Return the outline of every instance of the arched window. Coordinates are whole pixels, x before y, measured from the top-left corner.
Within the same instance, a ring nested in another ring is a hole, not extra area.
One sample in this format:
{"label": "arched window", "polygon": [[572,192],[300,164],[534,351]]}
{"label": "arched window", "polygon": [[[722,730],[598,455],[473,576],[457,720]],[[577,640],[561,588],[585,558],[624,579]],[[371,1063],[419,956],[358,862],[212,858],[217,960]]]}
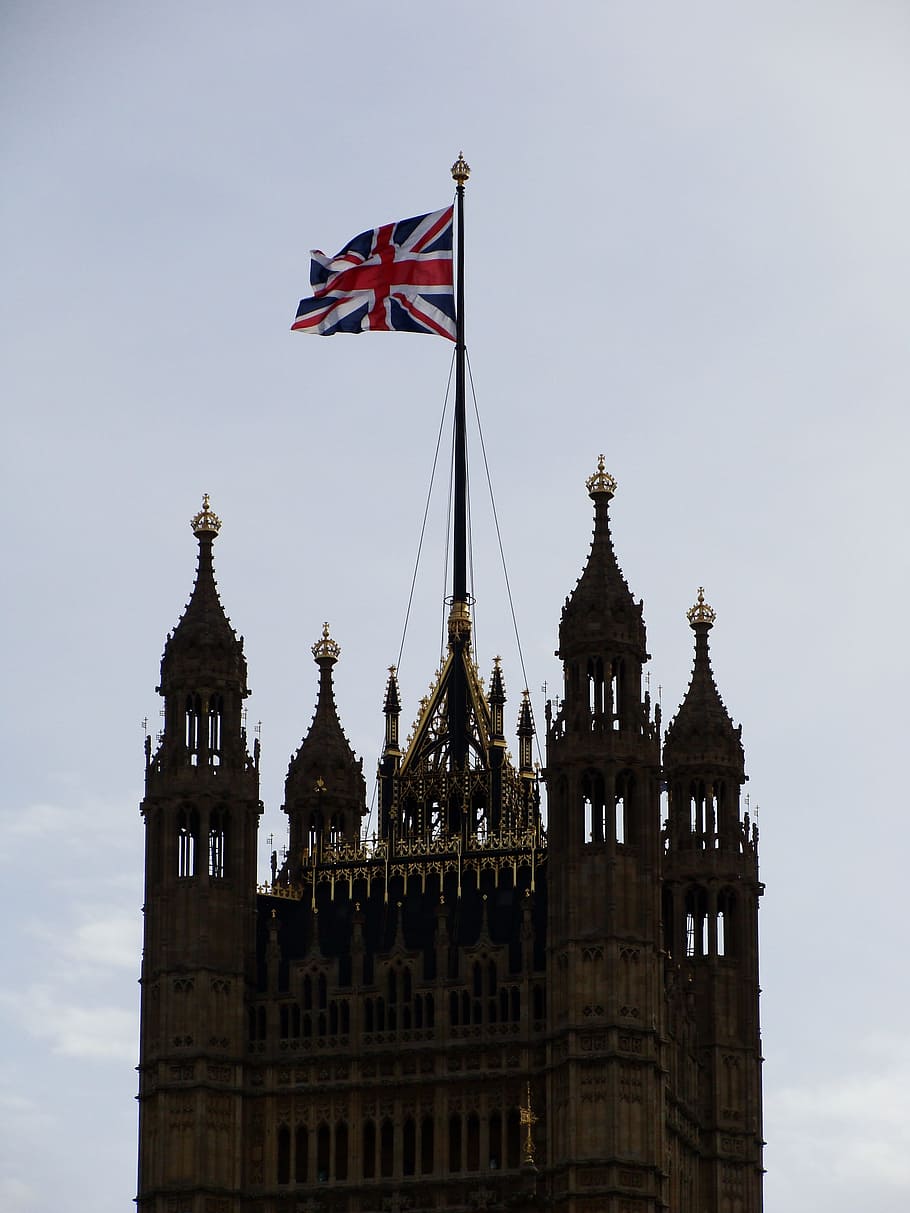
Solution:
{"label": "arched window", "polygon": [[690,831],[693,837],[693,843],[695,847],[701,849],[704,845],[704,841],[706,830],[706,790],[703,781],[694,781],[690,784],[689,795],[689,807]]}
{"label": "arched window", "polygon": [[290,1183],[290,1130],[288,1126],[280,1126],[277,1135],[277,1172],[276,1179],[278,1184],[285,1185]]}
{"label": "arched window", "polygon": [[488,1164],[490,1170],[499,1170],[502,1165],[502,1116],[497,1110],[491,1114],[489,1121],[489,1153]]}
{"label": "arched window", "polygon": [[427,1116],[422,1119],[421,1130],[421,1174],[431,1174],[434,1168],[434,1122],[432,1116]]}
{"label": "arched window", "polygon": [[462,1124],[460,1114],[452,1114],[449,1119],[449,1172],[460,1172],[462,1168]]}
{"label": "arched window", "polygon": [[375,1178],[376,1164],[376,1129],[374,1121],[366,1121],[363,1127],[363,1178]]}
{"label": "arched window", "polygon": [[210,696],[208,710],[208,754],[209,762],[213,765],[219,765],[221,761],[222,737],[224,703],[223,696],[218,694]]}
{"label": "arched window", "polygon": [[196,852],[198,833],[198,814],[193,810],[181,810],[177,816],[178,870],[178,877],[190,877],[196,875]]}
{"label": "arched window", "polygon": [[535,985],[532,992],[533,1002],[533,1014],[535,1020],[543,1020],[545,1017],[545,997],[544,988],[539,985]]}
{"label": "arched window", "polygon": [[381,1177],[386,1178],[393,1176],[394,1162],[394,1126],[392,1120],[386,1119],[381,1125],[380,1160]]}
{"label": "arched window", "polygon": [[717,905],[718,909],[717,920],[717,955],[729,957],[737,955],[737,906],[735,893],[729,889],[724,889],[718,894]]}
{"label": "arched window", "polygon": [[613,715],[612,726],[615,731],[619,731],[623,724],[624,708],[624,687],[625,677],[624,664],[621,659],[617,659],[612,666],[611,690],[612,710]]}
{"label": "arched window", "polygon": [[226,859],[228,814],[226,809],[216,809],[211,812],[208,839],[208,873],[211,878],[220,879],[226,875]]}
{"label": "arched window", "polygon": [[335,1133],[335,1178],[340,1181],[348,1179],[348,1128],[346,1123],[342,1121],[336,1126]]}
{"label": "arched window", "polygon": [[413,1118],[409,1117],[404,1121],[402,1139],[402,1168],[404,1176],[413,1176],[416,1172],[416,1125]]}
{"label": "arched window", "polygon": [[296,1184],[306,1183],[308,1178],[308,1166],[309,1136],[307,1127],[303,1125],[297,1125],[295,1136],[294,1172]]}
{"label": "arched window", "polygon": [[321,835],[322,824],[320,815],[316,810],[310,813],[307,840],[308,849],[311,854],[317,852]]}
{"label": "arched window", "polygon": [[330,845],[336,847],[344,840],[344,816],[340,813],[336,813],[332,815],[330,822]]}
{"label": "arched window", "polygon": [[686,929],[686,956],[690,958],[702,957],[707,954],[707,907],[705,890],[698,888],[693,888],[687,891],[685,899]]}
{"label": "arched window", "polygon": [[589,710],[595,722],[602,720],[604,713],[604,696],[605,692],[603,659],[588,659],[587,666],[588,694],[588,704]]}
{"label": "arched window", "polygon": [[193,765],[198,765],[201,739],[200,731],[202,712],[201,699],[199,695],[191,694],[187,696],[185,707],[185,735],[184,740],[189,762]]}
{"label": "arched window", "polygon": [[621,845],[632,841],[631,835],[634,780],[632,773],[628,771],[623,771],[616,775],[614,809],[614,837],[616,842]]}
{"label": "arched window", "polygon": [[583,842],[602,843],[605,839],[605,799],[604,780],[602,774],[596,771],[586,771],[582,777],[582,794],[584,805],[584,825]]}
{"label": "arched window", "polygon": [[477,1172],[480,1168],[480,1127],[478,1114],[473,1112],[468,1116],[467,1125],[467,1171]]}
{"label": "arched window", "polygon": [[322,1183],[328,1182],[330,1169],[330,1131],[328,1125],[324,1123],[317,1128],[317,1159],[316,1164],[317,1176],[317,1182]]}

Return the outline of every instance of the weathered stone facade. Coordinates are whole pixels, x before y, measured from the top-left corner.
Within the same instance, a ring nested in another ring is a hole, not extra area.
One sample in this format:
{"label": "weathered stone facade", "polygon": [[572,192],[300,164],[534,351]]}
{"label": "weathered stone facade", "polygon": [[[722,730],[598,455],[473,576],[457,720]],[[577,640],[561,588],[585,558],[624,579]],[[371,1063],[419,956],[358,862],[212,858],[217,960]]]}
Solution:
{"label": "weathered stone facade", "polygon": [[761,1213],[762,1197],[757,835],[739,801],[745,776],[742,744],[715,686],[707,646],[714,615],[701,596],[689,616],[697,640],[691,686],[661,748],[660,714],[643,691],[645,624],[614,556],[607,511],[616,485],[601,463],[587,484],[595,509],[594,537],[585,569],[563,609],[558,650],[566,674],[563,696],[547,704],[546,828],[532,754],[533,723],[527,695],[518,710],[517,764],[506,749],[505,689],[498,661],[485,688],[472,660],[470,612],[456,601],[449,618],[449,652],[406,744],[399,742],[400,697],[393,669],[385,692],[385,747],[379,764],[379,832],[364,840],[365,781],[338,720],[331,677],[340,650],[327,629],[313,648],[320,684],[314,721],[288,771],[284,808],[290,821],[287,858],[258,886],[259,744],[250,752],[242,724],[247,662],[215,590],[211,548],[220,524],[206,503],[194,522],[200,558],[193,595],[161,659],[165,725],[158,749],[147,746],[145,941],[142,974],[139,1213],[377,1213],[387,1210],[549,1209],[567,1213]]}

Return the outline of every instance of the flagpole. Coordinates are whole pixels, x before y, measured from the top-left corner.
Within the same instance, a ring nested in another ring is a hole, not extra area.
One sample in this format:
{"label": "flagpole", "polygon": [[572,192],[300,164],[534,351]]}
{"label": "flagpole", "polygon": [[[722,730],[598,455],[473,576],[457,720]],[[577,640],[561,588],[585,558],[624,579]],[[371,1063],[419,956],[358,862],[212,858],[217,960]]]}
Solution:
{"label": "flagpole", "polygon": [[454,466],[454,542],[453,601],[467,603],[467,462],[466,439],[464,295],[464,189],[470,170],[461,153],[452,168],[452,175],[456,183],[457,232],[456,259],[456,372]]}
{"label": "flagpole", "polygon": [[451,172],[456,184],[457,235],[456,254],[456,372],[454,450],[454,476],[453,594],[449,623],[449,639],[454,658],[449,690],[448,723],[451,765],[453,769],[463,769],[467,756],[468,689],[465,662],[466,650],[470,643],[470,621],[467,586],[467,449],[466,445],[464,283],[464,187],[471,170],[460,152]]}

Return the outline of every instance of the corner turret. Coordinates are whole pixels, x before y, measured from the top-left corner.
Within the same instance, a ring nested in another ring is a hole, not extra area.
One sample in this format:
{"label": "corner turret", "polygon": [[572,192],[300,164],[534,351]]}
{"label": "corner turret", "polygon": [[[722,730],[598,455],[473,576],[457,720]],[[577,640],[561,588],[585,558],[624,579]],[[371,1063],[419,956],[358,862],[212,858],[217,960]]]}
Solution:
{"label": "corner turret", "polygon": [[695,636],[694,664],[688,690],[676,715],[667,728],[663,756],[663,766],[670,793],[670,806],[668,826],[670,845],[709,849],[738,850],[741,842],[741,826],[739,818],[739,789],[746,779],[740,726],[735,727],[717,687],[711,665],[708,636],[716,618],[715,611],[705,602],[704,591],[700,586],[697,601],[686,614]]}
{"label": "corner turret", "polygon": [[221,604],[214,575],[213,546],[222,522],[209,506],[209,495],[204,495],[202,508],[190,522],[199,545],[196,581],[182,617],[167,639],[162,658],[159,692],[165,698],[165,726],[158,762],[163,767],[226,765],[243,770],[249,763],[242,727],[242,703],[249,695],[243,640],[237,636]]}
{"label": "corner turret", "polygon": [[334,697],[333,668],[342,652],[325,623],[321,637],[312,647],[313,657],[319,669],[319,690],[315,712],[308,731],[297,752],[291,759],[286,780],[284,811],[288,814],[290,827],[289,870],[292,878],[306,857],[326,846],[337,847],[344,843],[353,845],[358,841],[365,808],[365,783],[362,772],[362,759],[357,759],[341,726]]}

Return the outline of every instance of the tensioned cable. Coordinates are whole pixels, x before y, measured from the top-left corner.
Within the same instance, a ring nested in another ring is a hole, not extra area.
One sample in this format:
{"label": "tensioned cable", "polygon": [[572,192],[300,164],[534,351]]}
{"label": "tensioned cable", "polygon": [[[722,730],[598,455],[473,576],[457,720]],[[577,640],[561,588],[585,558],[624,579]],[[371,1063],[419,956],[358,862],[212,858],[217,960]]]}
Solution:
{"label": "tensioned cable", "polygon": [[475,590],[473,538],[470,485],[470,460],[467,458],[465,472],[465,494],[467,521],[467,548],[469,581],[473,620],[473,638],[474,654],[478,652],[477,616]]}
{"label": "tensioned cable", "polygon": [[[517,648],[525,687],[529,687],[520,639],[500,528],[486,452],[470,361],[466,353],[466,359],[481,449],[490,497],[493,516],[497,537]],[[538,760],[543,766],[538,732],[535,718],[534,723],[534,735],[538,756]]]}
{"label": "tensioned cable", "polygon": [[399,668],[401,662],[413,600],[420,559],[423,545],[442,436],[451,385],[452,374],[455,363],[455,351],[453,350],[441,417],[424,514],[421,527],[416,560],[410,590],[398,660]]}

